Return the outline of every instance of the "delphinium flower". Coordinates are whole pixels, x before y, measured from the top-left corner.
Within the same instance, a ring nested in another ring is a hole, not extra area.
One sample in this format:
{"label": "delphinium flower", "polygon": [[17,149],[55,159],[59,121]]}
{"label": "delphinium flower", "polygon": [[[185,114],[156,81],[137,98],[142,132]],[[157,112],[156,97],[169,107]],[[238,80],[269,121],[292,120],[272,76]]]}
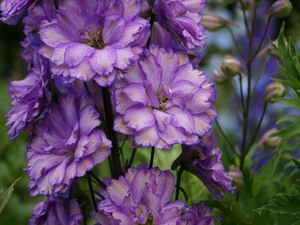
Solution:
{"label": "delphinium flower", "polygon": [[120,176],[118,180],[111,180],[110,184],[107,187],[108,197],[99,203],[98,208],[102,216],[97,217],[100,224],[111,224],[115,225],[119,224],[126,225],[151,224],[158,224],[162,225],[173,224],[178,224],[181,220],[181,213],[185,206],[181,200],[170,202],[175,186],[175,180],[173,174],[169,171],[162,171],[157,168],[147,169],[149,168],[130,168],[124,176]]}
{"label": "delphinium flower", "polygon": [[180,224],[181,225],[214,225],[214,221],[211,214],[213,209],[205,207],[204,203],[201,202],[201,203],[193,205],[187,209],[186,214],[185,212],[182,216],[182,220]]}
{"label": "delphinium flower", "polygon": [[37,203],[34,209],[32,217],[29,221],[29,225],[68,225],[66,224],[73,225],[80,225],[83,221],[83,215],[80,209],[77,199],[65,199],[57,197],[50,196],[47,200]]}
{"label": "delphinium flower", "polygon": [[4,22],[8,24],[12,25],[16,24],[26,11],[34,6],[38,0],[3,0],[0,5],[0,11],[2,11],[0,21]]}
{"label": "delphinium flower", "polygon": [[28,10],[27,14],[22,21],[24,25],[24,33],[26,36],[24,40],[21,43],[24,48],[23,52],[21,54],[27,63],[31,63],[33,57],[31,56],[37,53],[35,52],[38,52],[40,46],[43,44],[38,33],[38,32],[42,22],[43,23],[49,22],[56,17],[56,10],[55,5],[53,0],[47,0],[39,3],[32,9]]}
{"label": "delphinium flower", "polygon": [[182,153],[174,162],[172,166],[172,170],[179,166],[183,169],[193,174],[198,177],[213,195],[218,199],[224,197],[224,191],[231,193],[233,193],[235,189],[232,185],[232,178],[225,171],[221,159],[222,154],[219,148],[215,147],[215,134],[207,133],[200,144],[192,145],[182,145]]}
{"label": "delphinium flower", "polygon": [[85,93],[77,93],[73,90],[62,95],[58,96],[58,103],[52,102],[44,116],[36,122],[32,133],[31,142],[27,148],[28,166],[26,170],[30,178],[29,187],[33,196],[38,194],[43,195],[49,195],[55,193],[60,193],[64,194],[72,183],[77,177],[81,177],[85,175],[86,171],[93,169],[94,166],[104,161],[110,153],[111,142],[106,138],[104,133],[100,130],[99,126],[101,122],[99,119],[99,114],[94,107],[94,100]]}
{"label": "delphinium flower", "polygon": [[154,22],[152,26],[151,35],[151,39],[150,43],[166,49],[170,48],[174,50],[175,51],[179,51],[186,52],[189,58],[190,62],[195,67],[193,68],[198,68],[200,62],[202,58],[202,48],[200,47],[196,47],[192,49],[180,44],[178,40],[177,40],[164,28],[157,22]]}
{"label": "delphinium flower", "polygon": [[29,71],[25,79],[18,81],[12,81],[9,90],[10,96],[12,100],[12,107],[7,114],[7,124],[10,128],[8,135],[15,139],[16,139],[21,131],[25,128],[30,128],[33,122],[43,110],[44,107],[50,102],[51,96],[47,87],[48,80],[50,76],[48,61],[39,55],[35,54],[33,62],[33,67]]}
{"label": "delphinium flower", "polygon": [[[139,56],[149,36],[149,22],[137,16],[139,11],[135,9],[141,5],[139,4],[129,7],[129,1],[113,0],[107,0],[103,1],[97,0],[89,0],[83,1],[79,0],[71,1],[64,0],[59,2],[59,8],[57,12],[57,19],[41,27],[40,34],[41,38],[45,45],[41,47],[41,52],[45,57],[49,58],[52,64],[52,72],[56,75],[61,75],[67,78],[70,82],[75,79],[79,79],[83,81],[88,81],[93,79],[102,86],[108,86],[114,81],[117,69],[124,70],[128,68]],[[130,12],[133,7],[134,11]]]}
{"label": "delphinium flower", "polygon": [[202,72],[193,68],[186,55],[169,50],[161,49],[152,45],[148,51],[145,51],[143,58],[128,69],[121,79],[116,83],[114,92],[117,114],[114,127],[119,132],[133,136],[136,144],[140,146],[153,146],[160,149],[165,148],[171,148],[173,144],[193,144],[198,142],[199,136],[203,135],[210,130],[212,122],[215,120],[216,114],[212,107],[215,97],[215,91],[214,86]]}
{"label": "delphinium flower", "polygon": [[155,0],[153,11],[155,15],[158,22],[180,42],[180,43],[189,48],[194,48],[197,46],[205,46],[204,37],[204,29],[201,24],[200,26],[201,16],[198,14],[205,8],[206,2],[205,0],[193,1],[195,0]]}

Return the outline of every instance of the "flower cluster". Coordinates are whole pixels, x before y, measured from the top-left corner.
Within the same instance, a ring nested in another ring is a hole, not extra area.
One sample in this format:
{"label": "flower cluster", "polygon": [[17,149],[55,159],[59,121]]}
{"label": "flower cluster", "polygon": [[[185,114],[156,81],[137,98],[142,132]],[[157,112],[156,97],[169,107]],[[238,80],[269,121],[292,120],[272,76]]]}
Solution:
{"label": "flower cluster", "polygon": [[[183,144],[183,154],[178,162],[183,168],[198,175],[217,197],[222,196],[218,189],[232,192],[231,180],[226,174],[220,160],[220,150],[200,141],[210,130],[217,115],[212,106],[217,96],[214,85],[199,67],[201,49],[205,44],[204,28],[200,25],[201,14],[206,1],[182,0],[159,0],[147,2],[146,0],[46,0],[24,1],[5,0],[1,3],[2,21],[11,24],[23,18],[25,38],[22,44],[24,48],[22,55],[28,65],[28,75],[23,81],[13,81],[9,89],[13,107],[7,114],[9,130],[8,134],[13,138],[17,138],[21,131],[25,130],[29,135],[27,151],[28,166],[25,170],[30,179],[29,188],[32,196],[41,195],[49,198],[36,205],[30,224],[78,224],[84,220],[81,206],[86,203],[93,203],[94,211],[90,214],[101,224],[213,224],[212,210],[207,208],[201,203],[189,206],[181,200],[171,201],[174,190],[180,188],[171,170],[162,171],[157,167],[152,169],[152,163],[135,168],[120,156],[127,150],[121,143],[129,142],[131,148],[171,149],[176,144]],[[104,162],[106,168],[111,168],[107,179],[95,167]],[[86,196],[79,182],[84,183],[83,177],[87,178],[90,197]],[[199,151],[198,158],[185,160],[186,155],[190,155],[190,148]],[[101,186],[101,192],[96,192],[94,182]],[[195,60],[190,61],[191,54]]]}

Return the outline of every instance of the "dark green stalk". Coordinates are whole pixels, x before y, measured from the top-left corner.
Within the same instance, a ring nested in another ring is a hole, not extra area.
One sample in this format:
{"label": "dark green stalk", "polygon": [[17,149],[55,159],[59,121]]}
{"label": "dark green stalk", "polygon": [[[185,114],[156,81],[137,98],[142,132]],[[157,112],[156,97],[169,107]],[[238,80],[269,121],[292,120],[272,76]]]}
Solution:
{"label": "dark green stalk", "polygon": [[256,128],[253,136],[246,150],[246,155],[249,151],[249,150],[251,147],[257,136],[259,130],[261,126],[263,119],[265,115],[268,104],[267,100],[264,104],[264,106],[263,111],[258,124]]}
{"label": "dark green stalk", "polygon": [[236,39],[232,30],[229,26],[226,26],[227,30],[228,29],[233,41],[235,46],[238,51],[244,62],[246,62],[246,59],[239,46],[239,44],[238,44]]}
{"label": "dark green stalk", "polygon": [[153,166],[155,152],[155,147],[152,147],[151,150],[151,155],[150,159],[149,168],[150,170]]}
{"label": "dark green stalk", "polygon": [[241,99],[242,103],[241,101],[242,107],[242,111],[244,115],[245,112],[245,106],[244,95],[242,85],[242,76],[243,75],[239,74],[239,81],[240,91]]}
{"label": "dark green stalk", "polygon": [[262,45],[266,37],[267,32],[269,28],[271,22],[272,16],[269,16],[268,19],[267,24],[262,37],[258,46],[255,52],[252,57],[252,60],[254,60],[256,56],[259,52]]}
{"label": "dark green stalk", "polygon": [[91,175],[89,171],[88,170],[87,175],[88,182],[90,194],[92,199],[93,205],[95,211],[98,212],[97,205],[97,204],[94,193],[91,179]]}
{"label": "dark green stalk", "polygon": [[229,145],[233,152],[235,152],[235,154],[239,155],[239,154],[235,149],[233,145],[230,141],[228,137],[227,137],[225,133],[218,122],[218,120],[216,120],[216,124],[221,134],[225,140],[228,145]]}
{"label": "dark green stalk", "polygon": [[114,124],[113,112],[112,107],[109,90],[106,88],[102,88],[102,91],[105,111],[106,125],[108,138],[112,141],[112,147],[110,159],[110,167],[112,175],[113,178],[116,179],[122,174],[120,158],[120,155],[118,145],[117,135],[113,128]]}
{"label": "dark green stalk", "polygon": [[132,153],[131,156],[130,160],[127,167],[129,167],[127,168],[131,167],[132,164],[135,157],[136,152],[136,148],[134,148]]}
{"label": "dark green stalk", "polygon": [[180,186],[181,176],[183,171],[184,171],[183,167],[180,166],[179,170],[177,174],[176,189],[175,200],[178,200],[179,196]]}
{"label": "dark green stalk", "polygon": [[101,185],[103,188],[106,188],[106,186],[95,174],[91,171],[89,172],[90,174],[93,178],[94,179],[96,180],[97,184]]}

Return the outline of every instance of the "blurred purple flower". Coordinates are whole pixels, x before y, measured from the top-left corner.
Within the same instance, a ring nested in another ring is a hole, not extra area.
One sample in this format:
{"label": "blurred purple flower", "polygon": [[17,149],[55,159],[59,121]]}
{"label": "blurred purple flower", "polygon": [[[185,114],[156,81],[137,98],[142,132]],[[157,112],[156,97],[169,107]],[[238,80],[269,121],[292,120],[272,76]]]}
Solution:
{"label": "blurred purple flower", "polygon": [[27,155],[29,162],[26,171],[31,179],[29,185],[32,195],[49,195],[55,193],[65,193],[76,177],[81,177],[85,175],[86,171],[91,170],[95,165],[104,161],[110,153],[111,142],[106,138],[104,133],[98,128],[101,123],[99,119],[99,114],[94,107],[93,99],[85,94],[71,93],[67,93],[58,97],[58,103],[53,102],[41,120],[37,121],[34,127],[30,145],[28,147]]}
{"label": "blurred purple flower", "polygon": [[201,48],[200,47],[196,47],[192,49],[190,49],[186,46],[180,45],[179,41],[175,39],[174,38],[169,32],[158,23],[154,22],[151,33],[151,39],[150,43],[158,46],[162,48],[168,49],[170,48],[174,50],[175,51],[179,51],[186,52],[189,58],[190,62],[195,67],[193,68],[198,68],[200,62],[202,58],[201,52]]}
{"label": "blurred purple flower", "polygon": [[0,21],[1,21],[10,25],[15,25],[27,10],[33,7],[35,7],[34,6],[38,0],[3,0],[0,5],[0,11],[2,11]]}
{"label": "blurred purple flower", "polygon": [[205,207],[204,203],[198,203],[200,204],[193,205],[189,208],[188,208],[186,213],[182,215],[182,220],[180,224],[181,225],[214,225],[214,221],[211,214],[212,213],[212,209],[208,208]]}
{"label": "blurred purple flower", "polygon": [[53,73],[57,75],[62,75],[70,81],[77,79],[84,81],[88,81],[93,79],[102,86],[108,86],[114,81],[117,69],[124,70],[128,68],[138,57],[147,41],[149,34],[149,22],[137,16],[139,13],[139,4],[135,5],[129,5],[130,1],[110,0],[101,1],[97,0],[88,0],[84,1],[78,0],[72,1],[72,5],[66,0],[61,2],[57,15],[57,19],[43,26],[40,31],[40,36],[45,45],[41,47],[41,53],[52,62],[51,68]]}
{"label": "blurred purple flower", "polygon": [[10,128],[7,134],[15,140],[23,129],[29,128],[32,123],[38,116],[42,112],[44,107],[48,104],[51,98],[50,92],[48,91],[46,86],[49,78],[50,78],[48,61],[39,55],[35,55],[33,62],[34,67],[30,69],[28,74],[24,80],[18,81],[12,81],[9,89],[9,93],[12,100],[12,107],[7,114],[7,124]]}
{"label": "blurred purple flower", "polygon": [[25,37],[24,41],[20,42],[25,49],[21,54],[23,58],[28,62],[26,63],[31,63],[33,55],[37,53],[39,48],[43,43],[40,39],[40,37],[38,33],[41,23],[44,23],[49,22],[56,17],[56,10],[54,2],[54,0],[48,0],[44,1],[40,2],[42,3],[36,5],[33,9],[29,10],[26,16],[23,20]]}
{"label": "blurred purple flower", "polygon": [[117,114],[114,127],[119,132],[133,136],[137,145],[144,146],[154,146],[160,149],[165,148],[171,148],[173,144],[192,144],[197,143],[199,139],[199,135],[202,136],[211,129],[211,125],[216,117],[216,113],[212,107],[212,105],[215,100],[215,91],[214,86],[202,72],[193,68],[185,54],[176,53],[171,50],[160,49],[152,44],[149,51],[145,51],[144,56],[141,60],[128,69],[122,78],[116,83],[114,92]]}
{"label": "blurred purple flower", "polygon": [[203,47],[205,45],[204,38],[204,28],[200,24],[201,16],[198,14],[205,8],[206,0],[201,0],[197,1],[193,0],[157,0],[155,2],[153,10],[159,23],[169,32],[175,37],[185,46],[191,49],[197,46]]}
{"label": "blurred purple flower", "polygon": [[221,160],[222,155],[220,149],[214,147],[216,142],[214,134],[208,133],[203,137],[203,141],[196,145],[190,145],[192,146],[184,145],[182,147],[182,153],[174,162],[172,166],[172,170],[181,165],[183,169],[193,174],[199,178],[213,195],[218,199],[222,198],[224,195],[223,191],[228,191],[226,192],[232,193],[235,191],[235,187],[232,186],[232,178],[225,172],[224,167]]}
{"label": "blurred purple flower", "polygon": [[77,199],[64,199],[49,197],[49,199],[41,202],[37,203],[34,209],[32,217],[29,221],[29,225],[53,225],[51,224],[60,225],[80,225],[83,221],[83,216],[80,210],[79,203],[78,205]]}
{"label": "blurred purple flower", "polygon": [[119,224],[126,225],[151,224],[158,224],[162,225],[173,224],[178,224],[181,219],[181,213],[185,206],[183,202],[179,200],[170,203],[171,198],[175,187],[175,180],[173,174],[169,171],[162,171],[157,168],[149,169],[141,169],[129,168],[124,177],[122,176],[117,180],[112,180],[110,184],[107,186],[107,190],[109,197],[99,203],[98,207],[102,215],[97,217],[99,224],[111,224],[115,225]]}

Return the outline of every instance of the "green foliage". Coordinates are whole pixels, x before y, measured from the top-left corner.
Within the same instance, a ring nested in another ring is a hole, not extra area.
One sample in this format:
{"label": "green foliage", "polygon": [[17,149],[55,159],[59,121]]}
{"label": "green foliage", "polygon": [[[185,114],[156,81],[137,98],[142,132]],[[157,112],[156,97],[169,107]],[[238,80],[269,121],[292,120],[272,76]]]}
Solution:
{"label": "green foliage", "polygon": [[[300,180],[296,180],[298,181],[298,183],[295,187],[296,191],[293,192],[295,193],[280,193],[276,195],[273,199],[273,203],[268,205],[265,205],[261,207],[254,210],[256,212],[260,215],[263,211],[267,211],[278,214],[286,214],[292,216],[296,218],[297,222],[294,223],[294,225],[298,224],[299,225],[300,223]],[[300,162],[294,159],[295,160],[293,160],[295,164],[299,169],[300,171]]]}
{"label": "green foliage", "polygon": [[11,196],[13,191],[14,191],[14,186],[20,178],[19,178],[3,193],[3,190],[0,191],[0,215],[7,204]]}
{"label": "green foliage", "polygon": [[281,61],[281,68],[287,79],[288,80],[279,80],[282,82],[291,87],[297,94],[300,98],[300,59],[297,55],[297,52],[294,44],[291,38],[290,37],[287,43],[286,42],[284,36],[284,25],[283,23],[278,39],[278,44],[277,48],[273,43],[273,47]]}

